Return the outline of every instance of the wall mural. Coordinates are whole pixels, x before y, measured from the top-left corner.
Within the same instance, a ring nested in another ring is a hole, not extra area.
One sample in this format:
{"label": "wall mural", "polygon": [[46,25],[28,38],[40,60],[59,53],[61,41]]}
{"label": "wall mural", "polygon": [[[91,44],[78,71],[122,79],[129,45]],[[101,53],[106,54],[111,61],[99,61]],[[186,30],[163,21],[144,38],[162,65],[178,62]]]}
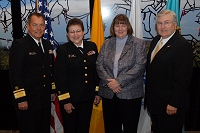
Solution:
{"label": "wall mural", "polygon": [[[53,32],[54,32],[54,37],[57,43],[61,44],[67,41],[65,28],[68,21],[69,20],[74,17],[80,18],[84,22],[85,34],[85,39],[88,40],[90,39],[90,19],[89,0],[48,0],[51,19]],[[200,14],[200,0],[181,0],[181,34],[191,43],[193,47],[194,59],[194,67],[200,67]],[[8,58],[9,48],[11,44],[12,40],[12,23],[11,4],[11,0],[0,0],[0,62],[0,69],[8,69]],[[142,21],[143,27],[144,40],[151,41],[156,34],[155,27],[155,17],[157,13],[166,7],[167,0],[141,0],[141,10],[143,22]],[[114,0],[116,1],[101,0],[102,11],[102,15],[104,23],[105,33],[105,38],[109,38],[109,30],[111,22],[115,15],[121,13],[125,14],[129,17],[131,4],[132,0]],[[23,30],[24,36],[28,30],[26,29],[27,17],[28,15],[35,10],[35,0],[21,0],[21,14]]]}

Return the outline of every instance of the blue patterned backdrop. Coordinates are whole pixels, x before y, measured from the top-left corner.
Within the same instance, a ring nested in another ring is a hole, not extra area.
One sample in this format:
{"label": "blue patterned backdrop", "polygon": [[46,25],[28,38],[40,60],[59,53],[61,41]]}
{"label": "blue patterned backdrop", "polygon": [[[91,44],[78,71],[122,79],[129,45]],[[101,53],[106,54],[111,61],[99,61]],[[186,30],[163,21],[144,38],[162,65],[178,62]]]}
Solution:
{"label": "blue patterned backdrop", "polygon": [[[76,17],[80,18],[84,22],[85,30],[85,39],[90,39],[90,11],[89,7],[90,1],[88,0],[48,0],[49,7],[51,19],[52,27],[54,33],[54,37],[57,42],[61,44],[67,41],[65,28],[67,23],[71,18]],[[193,45],[194,53],[194,66],[200,66],[200,55],[199,57],[200,50],[200,46],[199,42],[200,38],[200,0],[181,0],[181,34]],[[156,14],[163,9],[167,8],[166,7],[167,0],[141,0],[141,10],[143,22],[144,39],[150,42],[156,34],[155,27],[155,21],[154,19]],[[102,12],[103,19],[105,30],[105,38],[109,37],[109,30],[111,22],[115,15],[121,13],[126,14],[128,17],[130,13],[131,1],[133,0],[101,0]],[[12,39],[12,22],[11,5],[10,0],[0,0],[0,45],[3,45],[3,47],[10,47]],[[22,15],[21,13],[22,20],[23,30],[24,36],[27,31],[26,29],[27,17],[31,12],[34,12],[35,6],[35,0],[21,0],[21,9]]]}

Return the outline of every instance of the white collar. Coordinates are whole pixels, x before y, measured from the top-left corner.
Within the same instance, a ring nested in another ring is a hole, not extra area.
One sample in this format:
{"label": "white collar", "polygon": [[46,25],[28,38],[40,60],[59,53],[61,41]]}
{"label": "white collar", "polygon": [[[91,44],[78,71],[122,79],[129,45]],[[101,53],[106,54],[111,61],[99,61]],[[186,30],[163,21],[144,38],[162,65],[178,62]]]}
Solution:
{"label": "white collar", "polygon": [[40,41],[38,41],[38,40],[34,38],[29,34],[34,40],[37,44],[38,46],[38,42],[40,42],[42,45],[42,39],[40,37]]}
{"label": "white collar", "polygon": [[[169,37],[162,40],[163,41],[163,45],[161,46],[164,46],[170,38],[174,35],[176,31],[174,31],[173,34],[172,33]],[[159,41],[158,41],[159,43],[162,38],[163,37],[161,37]]]}
{"label": "white collar", "polygon": [[80,46],[77,46],[74,42],[73,44],[78,48],[79,47],[83,48],[83,40]]}

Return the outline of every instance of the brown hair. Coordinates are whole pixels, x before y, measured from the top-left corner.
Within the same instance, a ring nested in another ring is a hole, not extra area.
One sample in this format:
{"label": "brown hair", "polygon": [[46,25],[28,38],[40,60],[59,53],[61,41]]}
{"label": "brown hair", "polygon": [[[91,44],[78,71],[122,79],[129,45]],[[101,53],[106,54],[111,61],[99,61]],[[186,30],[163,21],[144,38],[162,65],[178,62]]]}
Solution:
{"label": "brown hair", "polygon": [[45,16],[43,14],[34,12],[35,13],[31,13],[28,17],[28,24],[32,23],[31,22],[31,20],[32,16],[36,16],[39,17],[37,18],[42,17],[45,22]]}
{"label": "brown hair", "polygon": [[133,30],[131,25],[127,16],[123,14],[119,14],[113,19],[110,29],[110,35],[112,36],[116,36],[114,30],[115,23],[116,24],[125,24],[127,27],[127,33],[128,35],[132,35],[133,34]]}
{"label": "brown hair", "polygon": [[83,23],[80,19],[76,18],[72,18],[72,19],[68,21],[68,23],[66,27],[66,31],[68,34],[69,30],[68,32],[70,26],[74,25],[78,25],[81,26],[82,31],[84,31],[84,27]]}

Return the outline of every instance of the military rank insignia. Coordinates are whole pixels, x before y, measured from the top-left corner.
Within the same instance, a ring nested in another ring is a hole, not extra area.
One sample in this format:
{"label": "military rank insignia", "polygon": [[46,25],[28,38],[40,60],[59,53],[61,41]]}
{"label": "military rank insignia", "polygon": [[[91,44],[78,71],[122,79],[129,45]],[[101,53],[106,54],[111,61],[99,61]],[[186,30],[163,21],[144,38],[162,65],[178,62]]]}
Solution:
{"label": "military rank insignia", "polygon": [[96,53],[95,52],[95,51],[92,50],[88,52],[87,55],[90,56]]}

